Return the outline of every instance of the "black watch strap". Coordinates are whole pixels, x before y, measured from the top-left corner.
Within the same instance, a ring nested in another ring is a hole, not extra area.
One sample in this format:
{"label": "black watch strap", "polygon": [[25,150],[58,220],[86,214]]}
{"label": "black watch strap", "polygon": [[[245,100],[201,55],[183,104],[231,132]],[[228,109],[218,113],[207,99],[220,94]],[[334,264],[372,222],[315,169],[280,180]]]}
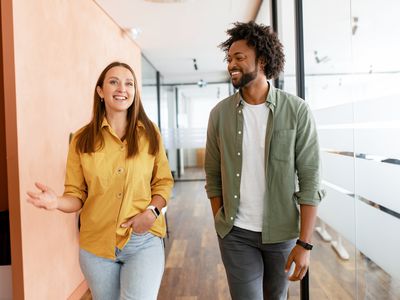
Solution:
{"label": "black watch strap", "polygon": [[312,250],[313,246],[313,245],[303,241],[299,239],[297,239],[296,244],[301,246],[302,247],[307,250]]}

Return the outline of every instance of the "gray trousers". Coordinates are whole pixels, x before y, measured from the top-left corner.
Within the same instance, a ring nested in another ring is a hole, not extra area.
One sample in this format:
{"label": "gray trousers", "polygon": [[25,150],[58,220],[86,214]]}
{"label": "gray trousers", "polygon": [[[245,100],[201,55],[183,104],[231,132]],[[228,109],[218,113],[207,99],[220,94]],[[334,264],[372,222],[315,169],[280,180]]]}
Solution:
{"label": "gray trousers", "polygon": [[288,276],[284,269],[289,254],[295,244],[295,239],[283,242],[271,244],[262,244],[261,233],[247,230],[234,226],[232,230],[222,239],[218,237],[221,255],[225,268],[232,300],[280,300],[287,299],[287,292],[289,283]]}

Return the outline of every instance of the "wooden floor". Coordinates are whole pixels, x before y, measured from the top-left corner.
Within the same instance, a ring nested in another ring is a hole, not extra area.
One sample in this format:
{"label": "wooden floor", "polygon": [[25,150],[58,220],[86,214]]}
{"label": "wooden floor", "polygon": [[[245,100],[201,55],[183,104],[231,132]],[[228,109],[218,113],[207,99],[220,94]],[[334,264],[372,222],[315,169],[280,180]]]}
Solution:
{"label": "wooden floor", "polygon": [[[169,238],[166,238],[166,266],[159,293],[158,300],[226,300],[230,299],[224,268],[221,262],[216,234],[214,229],[210,205],[204,190],[205,181],[195,181],[191,182],[176,182],[173,198],[169,203],[168,214]],[[351,258],[347,261],[340,260],[329,244],[322,241],[316,234],[314,240],[315,247],[312,251],[310,271],[310,300],[337,299],[400,300],[400,281],[393,279],[381,269],[344,241],[345,245],[349,251]],[[300,284],[297,282],[290,285],[289,294],[289,300],[300,299]],[[91,299],[89,292],[83,299],[87,300]]]}
{"label": "wooden floor", "polygon": [[205,181],[205,172],[203,168],[191,167],[186,167],[180,175],[180,177],[175,179],[176,182],[195,181]]}
{"label": "wooden floor", "polygon": [[[176,183],[174,197],[169,204],[168,215],[170,238],[166,240],[166,267],[158,299],[163,300],[205,300],[230,299],[225,272],[220,258],[217,239],[214,229],[210,205],[204,190],[204,181]],[[346,261],[341,260],[335,253],[329,243],[323,242],[319,236],[315,235],[313,239],[315,247],[312,251],[310,271],[310,299],[322,300],[327,299],[341,299],[400,300],[400,281],[392,279],[389,275],[360,253],[349,243],[343,242],[350,254],[350,259]],[[300,299],[300,282],[290,284],[289,299]]]}
{"label": "wooden floor", "polygon": [[192,182],[176,183],[174,198],[170,202],[168,210],[168,225],[170,238],[166,240],[166,267],[158,299],[161,300],[167,299],[176,300],[223,299],[230,299],[226,281],[226,275],[220,258],[217,239],[213,224],[212,214],[208,199],[206,197],[204,187],[204,181]]}

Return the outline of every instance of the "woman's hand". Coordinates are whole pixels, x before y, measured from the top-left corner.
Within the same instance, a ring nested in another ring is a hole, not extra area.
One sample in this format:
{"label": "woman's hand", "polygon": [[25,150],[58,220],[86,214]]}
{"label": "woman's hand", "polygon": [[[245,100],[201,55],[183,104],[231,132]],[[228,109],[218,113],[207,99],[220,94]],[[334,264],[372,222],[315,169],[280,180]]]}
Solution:
{"label": "woman's hand", "polygon": [[140,234],[147,232],[151,228],[154,223],[156,219],[156,218],[152,211],[148,209],[136,215],[123,224],[121,224],[121,227],[127,228],[128,227],[132,227],[134,232]]}
{"label": "woman's hand", "polygon": [[41,192],[34,192],[28,191],[27,194],[28,196],[27,201],[35,206],[39,208],[43,208],[47,210],[54,210],[58,208],[58,198],[54,191],[50,188],[43,184],[36,182],[35,185],[40,191]]}

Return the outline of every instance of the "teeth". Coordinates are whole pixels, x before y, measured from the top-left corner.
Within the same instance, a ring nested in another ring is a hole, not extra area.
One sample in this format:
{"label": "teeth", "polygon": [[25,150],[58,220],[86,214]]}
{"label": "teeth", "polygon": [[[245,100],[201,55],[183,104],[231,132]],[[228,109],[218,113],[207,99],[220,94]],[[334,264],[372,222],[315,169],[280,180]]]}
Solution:
{"label": "teeth", "polygon": [[115,96],[113,97],[117,100],[124,100],[128,98],[120,96],[119,96]]}

